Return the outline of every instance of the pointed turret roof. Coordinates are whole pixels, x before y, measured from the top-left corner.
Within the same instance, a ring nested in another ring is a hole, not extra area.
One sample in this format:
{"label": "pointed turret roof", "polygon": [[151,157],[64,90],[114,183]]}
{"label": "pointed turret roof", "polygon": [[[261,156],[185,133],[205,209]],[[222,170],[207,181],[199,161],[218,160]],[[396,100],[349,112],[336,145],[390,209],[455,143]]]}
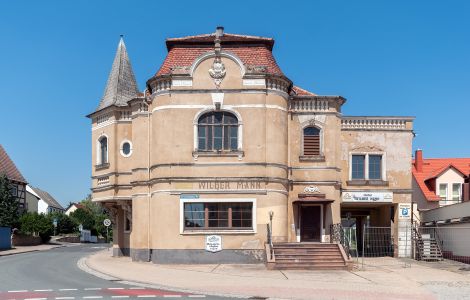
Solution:
{"label": "pointed turret roof", "polygon": [[138,97],[139,95],[138,87],[126,49],[122,36],[121,36],[110,74],[105,89],[104,94],[97,109],[98,110],[114,105],[119,106],[126,106],[128,101]]}

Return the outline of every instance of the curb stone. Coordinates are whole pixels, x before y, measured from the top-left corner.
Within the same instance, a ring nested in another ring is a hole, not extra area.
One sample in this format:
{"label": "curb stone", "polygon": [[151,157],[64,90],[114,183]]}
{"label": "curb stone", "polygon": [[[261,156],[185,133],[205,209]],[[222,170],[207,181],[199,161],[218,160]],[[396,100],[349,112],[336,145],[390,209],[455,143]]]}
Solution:
{"label": "curb stone", "polygon": [[122,284],[139,286],[142,287],[157,289],[166,290],[174,292],[188,293],[191,294],[202,294],[210,296],[223,297],[227,297],[243,299],[250,299],[283,300],[283,298],[279,298],[263,297],[254,295],[250,296],[244,295],[230,294],[216,293],[198,290],[192,290],[156,284],[151,284],[146,282],[138,281],[133,281],[125,280],[121,278],[117,278],[105,273],[92,268],[87,263],[87,261],[93,254],[87,256],[82,258],[77,262],[77,266],[83,271],[100,278],[111,281],[117,282]]}
{"label": "curb stone", "polygon": [[4,254],[0,253],[0,257],[5,256],[9,256],[22,254],[35,252],[48,251],[54,249],[60,248],[67,247],[66,245],[58,245],[60,246],[50,248],[48,249],[38,249],[28,250],[20,252],[12,253],[8,253]]}

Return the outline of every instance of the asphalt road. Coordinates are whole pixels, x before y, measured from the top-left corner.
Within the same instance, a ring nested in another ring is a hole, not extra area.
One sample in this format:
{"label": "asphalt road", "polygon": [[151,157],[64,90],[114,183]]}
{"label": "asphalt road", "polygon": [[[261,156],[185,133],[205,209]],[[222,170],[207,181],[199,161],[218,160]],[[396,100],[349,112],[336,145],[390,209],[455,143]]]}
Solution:
{"label": "asphalt road", "polygon": [[104,246],[94,245],[78,245],[68,247],[58,248],[46,251],[26,253],[0,257],[0,300],[19,299],[41,300],[50,299],[64,300],[81,299],[117,299],[168,298],[195,299],[229,299],[204,295],[190,294],[154,289],[121,283],[117,281],[110,281],[96,277],[83,271],[77,267],[78,260],[96,251],[104,249]]}

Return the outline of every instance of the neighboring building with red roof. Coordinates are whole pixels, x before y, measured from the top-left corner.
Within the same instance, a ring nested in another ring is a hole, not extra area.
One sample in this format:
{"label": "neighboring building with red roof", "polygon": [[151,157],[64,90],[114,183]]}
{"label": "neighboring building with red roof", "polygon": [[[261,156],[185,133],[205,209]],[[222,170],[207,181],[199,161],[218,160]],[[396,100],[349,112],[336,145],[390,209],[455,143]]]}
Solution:
{"label": "neighboring building with red roof", "polygon": [[0,176],[5,175],[9,180],[11,184],[11,190],[12,194],[18,198],[19,202],[19,209],[22,211],[27,209],[26,194],[26,187],[27,183],[25,179],[17,167],[8,155],[4,148],[0,144]]}
{"label": "neighboring building with red roof", "polygon": [[73,212],[80,208],[85,209],[85,206],[79,203],[71,203],[65,210],[65,214],[68,215],[69,215]]}
{"label": "neighboring building with red roof", "polygon": [[470,170],[470,158],[432,158],[424,159],[422,150],[415,151],[415,157],[412,170],[413,174],[413,201],[418,204],[418,209],[421,210],[436,208],[442,206],[470,200],[469,186]]}

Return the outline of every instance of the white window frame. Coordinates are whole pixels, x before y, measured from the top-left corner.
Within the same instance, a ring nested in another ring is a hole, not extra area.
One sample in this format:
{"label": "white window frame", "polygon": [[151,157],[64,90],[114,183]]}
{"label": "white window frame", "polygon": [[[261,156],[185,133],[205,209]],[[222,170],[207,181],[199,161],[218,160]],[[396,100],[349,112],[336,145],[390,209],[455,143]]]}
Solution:
{"label": "white window frame", "polygon": [[[386,181],[387,177],[386,176],[386,153],[384,152],[350,152],[349,155],[349,179],[350,181],[355,180],[377,180]],[[369,179],[369,155],[378,155],[382,156],[381,175],[381,179]],[[365,156],[364,167],[364,179],[352,179],[352,159],[353,155],[363,155]]]}
{"label": "white window frame", "polygon": [[[123,157],[127,157],[126,158],[131,156],[133,152],[133,145],[131,141],[127,139],[126,139],[122,141],[120,145],[120,153]],[[125,143],[129,143],[130,145],[130,150],[129,154],[126,155],[123,151],[123,147]]]}
{"label": "white window frame", "polygon": [[[452,183],[452,188],[450,192],[450,200],[455,201],[462,201],[462,183]],[[453,199],[454,195],[453,191],[454,189],[454,185],[459,185],[459,199]]]}
{"label": "white window frame", "polygon": [[[256,198],[222,198],[224,199],[216,198],[202,198],[198,199],[180,199],[180,235],[196,235],[219,234],[257,234],[257,220],[256,216],[257,212]],[[195,230],[189,230],[184,228],[184,205],[187,203],[212,203],[252,203],[252,229],[239,229],[241,230],[233,229],[228,230],[224,229],[220,230],[216,229],[212,229],[202,230],[201,229]]]}
{"label": "white window frame", "polygon": [[[449,200],[449,184],[447,183],[439,183],[437,194],[438,197],[442,200]],[[445,186],[445,199],[442,199],[441,196],[441,192],[440,194],[441,188],[441,186]]]}
{"label": "white window frame", "polygon": [[[96,165],[101,165],[104,163],[109,163],[109,137],[105,134],[101,134],[98,138],[96,144]],[[102,138],[106,138],[107,140],[107,147],[106,152],[107,162],[102,162],[101,151],[101,144],[100,142]]]}

